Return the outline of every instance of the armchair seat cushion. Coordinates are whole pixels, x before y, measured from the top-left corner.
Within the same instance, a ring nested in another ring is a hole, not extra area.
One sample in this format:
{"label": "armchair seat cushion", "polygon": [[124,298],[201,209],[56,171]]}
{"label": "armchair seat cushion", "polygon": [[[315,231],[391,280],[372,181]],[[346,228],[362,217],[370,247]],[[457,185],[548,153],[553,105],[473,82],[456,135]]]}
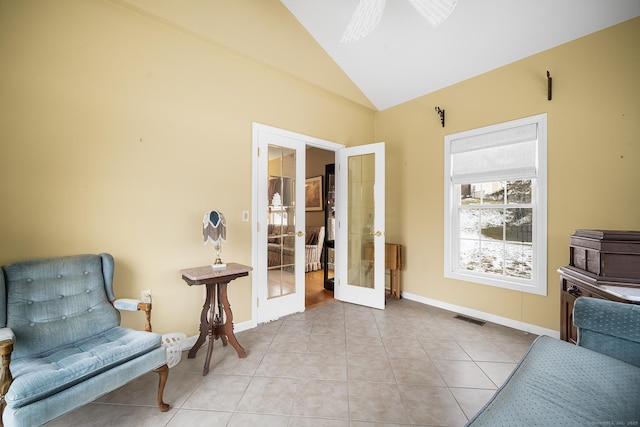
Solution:
{"label": "armchair seat cushion", "polygon": [[119,327],[113,328],[84,340],[39,354],[12,360],[10,367],[14,380],[6,396],[7,407],[17,408],[45,398],[71,387],[112,368],[160,347],[162,335]]}

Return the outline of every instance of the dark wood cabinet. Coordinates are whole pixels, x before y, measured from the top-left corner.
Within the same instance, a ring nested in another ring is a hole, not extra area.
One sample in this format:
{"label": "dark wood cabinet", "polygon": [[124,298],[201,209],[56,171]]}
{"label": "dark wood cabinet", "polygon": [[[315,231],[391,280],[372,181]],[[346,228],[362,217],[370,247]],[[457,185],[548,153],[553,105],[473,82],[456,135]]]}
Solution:
{"label": "dark wood cabinet", "polygon": [[640,304],[640,232],[630,231],[578,230],[571,237],[569,265],[562,267],[558,270],[561,281],[561,320],[560,331],[561,339],[575,344],[577,340],[577,331],[573,323],[573,307],[575,300],[579,297],[591,297],[632,304]]}
{"label": "dark wood cabinet", "polygon": [[335,235],[335,164],[327,164],[325,168],[325,236],[323,257],[324,279],[324,289],[334,291],[334,271]]}
{"label": "dark wood cabinet", "polygon": [[[577,297],[571,293],[564,290],[561,291],[561,328],[560,330],[561,340],[577,344],[577,330],[573,323],[573,306]],[[561,286],[565,286],[564,280]]]}

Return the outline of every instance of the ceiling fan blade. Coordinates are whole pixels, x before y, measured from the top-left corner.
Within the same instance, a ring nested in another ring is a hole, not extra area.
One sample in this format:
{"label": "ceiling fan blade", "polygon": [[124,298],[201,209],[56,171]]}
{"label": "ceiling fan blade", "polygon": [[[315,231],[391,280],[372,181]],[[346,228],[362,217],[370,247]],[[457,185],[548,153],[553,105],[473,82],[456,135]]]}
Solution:
{"label": "ceiling fan blade", "polygon": [[434,28],[447,19],[457,4],[457,0],[408,0],[412,5]]}
{"label": "ceiling fan blade", "polygon": [[350,42],[358,40],[366,36],[379,24],[386,4],[386,0],[360,0],[360,1],[340,42]]}

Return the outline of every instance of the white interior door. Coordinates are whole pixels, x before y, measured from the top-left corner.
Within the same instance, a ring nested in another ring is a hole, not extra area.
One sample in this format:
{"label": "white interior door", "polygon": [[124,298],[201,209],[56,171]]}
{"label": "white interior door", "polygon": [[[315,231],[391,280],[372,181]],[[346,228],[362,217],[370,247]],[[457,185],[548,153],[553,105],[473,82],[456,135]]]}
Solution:
{"label": "white interior door", "polygon": [[336,162],[336,184],[337,188],[336,219],[338,224],[336,240],[336,260],[334,288],[335,298],[343,301],[381,309],[385,308],[385,283],[384,279],[385,249],[385,147],[383,142],[361,146],[345,148],[337,151]]}
{"label": "white interior door", "polygon": [[256,212],[258,216],[257,227],[257,258],[254,273],[257,277],[257,323],[264,323],[292,313],[304,311],[305,293],[305,270],[304,266],[305,248],[305,145],[298,140],[279,133],[263,129],[258,129],[258,192]]}

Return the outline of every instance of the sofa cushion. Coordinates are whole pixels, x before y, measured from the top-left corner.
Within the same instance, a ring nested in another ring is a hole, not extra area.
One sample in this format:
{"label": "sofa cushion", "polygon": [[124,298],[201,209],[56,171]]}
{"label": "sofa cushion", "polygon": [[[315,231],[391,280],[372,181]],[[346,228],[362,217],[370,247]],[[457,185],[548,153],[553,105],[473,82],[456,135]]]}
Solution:
{"label": "sofa cushion", "polygon": [[91,338],[44,353],[12,360],[10,367],[14,380],[6,396],[7,406],[16,408],[44,398],[70,387],[111,368],[153,350],[161,345],[161,335],[154,333],[138,331],[120,327],[115,327]]}
{"label": "sofa cushion", "polygon": [[541,336],[534,341],[529,350],[502,386],[485,406],[467,425],[472,426],[508,427],[521,426],[592,425],[623,425],[640,420],[640,406],[637,401],[640,394],[640,368],[608,356],[546,336]]}

